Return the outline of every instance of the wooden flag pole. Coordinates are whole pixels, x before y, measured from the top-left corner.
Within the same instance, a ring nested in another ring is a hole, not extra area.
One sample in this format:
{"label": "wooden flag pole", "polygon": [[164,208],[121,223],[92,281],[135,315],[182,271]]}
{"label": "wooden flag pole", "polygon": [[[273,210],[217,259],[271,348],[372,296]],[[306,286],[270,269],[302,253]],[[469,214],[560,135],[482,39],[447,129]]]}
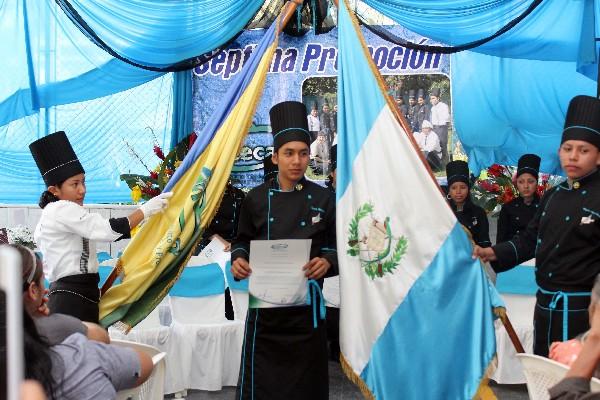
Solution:
{"label": "wooden flag pole", "polygon": [[[281,13],[280,23],[277,29],[278,33],[282,33],[281,32],[294,14],[298,6],[300,6],[303,4],[303,0],[289,0],[284,6]],[[116,280],[123,270],[120,258],[117,263],[107,278],[100,291],[100,296],[103,296],[112,286]]]}
{"label": "wooden flag pole", "polygon": [[517,353],[526,353],[510,321],[504,308],[495,308],[494,311],[499,318],[502,322],[513,345]]}

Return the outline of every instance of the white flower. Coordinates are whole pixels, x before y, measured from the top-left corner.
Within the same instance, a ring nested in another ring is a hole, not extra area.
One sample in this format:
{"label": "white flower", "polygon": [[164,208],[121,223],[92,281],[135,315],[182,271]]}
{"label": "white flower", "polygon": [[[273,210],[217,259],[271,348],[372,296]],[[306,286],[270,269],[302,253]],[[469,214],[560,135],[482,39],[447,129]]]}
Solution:
{"label": "white flower", "polygon": [[14,244],[18,244],[22,245],[31,249],[35,249],[35,244],[32,232],[27,226],[22,225],[18,225],[11,228],[7,228],[7,232],[8,242]]}

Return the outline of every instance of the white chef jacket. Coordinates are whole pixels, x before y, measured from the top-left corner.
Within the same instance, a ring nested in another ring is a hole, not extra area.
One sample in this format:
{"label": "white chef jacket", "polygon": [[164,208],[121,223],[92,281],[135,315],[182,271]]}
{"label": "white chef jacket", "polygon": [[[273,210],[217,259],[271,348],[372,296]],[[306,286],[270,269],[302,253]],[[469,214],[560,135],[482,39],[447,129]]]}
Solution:
{"label": "white chef jacket", "polygon": [[309,131],[320,131],[320,126],[321,126],[319,118],[314,116],[311,114],[310,113],[307,117]]}
{"label": "white chef jacket", "polygon": [[427,135],[421,132],[414,132],[414,138],[420,149],[425,152],[430,152],[441,153],[441,147],[439,138],[435,132],[433,130]]}
{"label": "white chef jacket", "polygon": [[98,272],[98,265],[95,241],[110,242],[120,238],[122,234],[112,230],[109,220],[96,213],[91,213],[81,206],[73,202],[64,200],[49,203],[43,210],[41,217],[34,233],[34,239],[43,256],[44,273],[49,282],[54,282],[63,277],[79,274]]}
{"label": "white chef jacket", "polygon": [[434,106],[432,105],[430,109],[430,122],[435,126],[446,125],[450,120],[450,114],[448,105],[440,101]]}

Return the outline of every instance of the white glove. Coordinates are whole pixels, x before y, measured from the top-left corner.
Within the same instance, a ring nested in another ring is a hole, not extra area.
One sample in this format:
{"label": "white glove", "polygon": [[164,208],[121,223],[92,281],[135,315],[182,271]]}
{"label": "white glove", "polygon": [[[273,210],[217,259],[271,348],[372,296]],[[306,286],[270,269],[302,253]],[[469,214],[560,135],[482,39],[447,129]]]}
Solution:
{"label": "white glove", "polygon": [[138,208],[143,212],[145,219],[157,213],[161,212],[168,206],[169,200],[173,195],[173,192],[164,192],[155,197],[152,198]]}

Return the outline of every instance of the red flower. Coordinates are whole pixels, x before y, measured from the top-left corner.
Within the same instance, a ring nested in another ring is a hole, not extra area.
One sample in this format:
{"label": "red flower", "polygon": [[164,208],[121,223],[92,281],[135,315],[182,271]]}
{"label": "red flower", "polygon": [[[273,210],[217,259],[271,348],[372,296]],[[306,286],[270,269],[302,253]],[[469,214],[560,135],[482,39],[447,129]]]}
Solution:
{"label": "red flower", "polygon": [[161,149],[158,145],[155,145],[153,149],[156,156],[162,160],[166,159]]}
{"label": "red flower", "polygon": [[542,184],[538,185],[537,190],[537,194],[539,197],[543,197],[542,196],[546,190],[547,190],[549,186],[547,182],[542,182]]}
{"label": "red flower", "polygon": [[479,180],[478,183],[481,188],[486,192],[491,193],[498,193],[501,191],[501,187],[497,183],[493,183],[488,180]]}
{"label": "red flower", "polygon": [[157,173],[159,172],[151,171],[150,173],[150,177],[153,179],[158,179],[159,174]]}
{"label": "red flower", "polygon": [[497,177],[502,175],[503,173],[503,168],[501,165],[495,164],[488,168],[488,174],[494,177]]}
{"label": "red flower", "polygon": [[504,187],[504,192],[500,195],[498,199],[499,203],[503,204],[507,203],[511,201],[515,198],[514,194],[511,188],[509,187]]}
{"label": "red flower", "polygon": [[188,148],[191,149],[197,138],[197,134],[194,132],[192,132],[189,137],[189,143]]}
{"label": "red flower", "polygon": [[151,198],[156,196],[162,192],[158,189],[150,187],[142,187],[141,189],[142,193],[146,195]]}

